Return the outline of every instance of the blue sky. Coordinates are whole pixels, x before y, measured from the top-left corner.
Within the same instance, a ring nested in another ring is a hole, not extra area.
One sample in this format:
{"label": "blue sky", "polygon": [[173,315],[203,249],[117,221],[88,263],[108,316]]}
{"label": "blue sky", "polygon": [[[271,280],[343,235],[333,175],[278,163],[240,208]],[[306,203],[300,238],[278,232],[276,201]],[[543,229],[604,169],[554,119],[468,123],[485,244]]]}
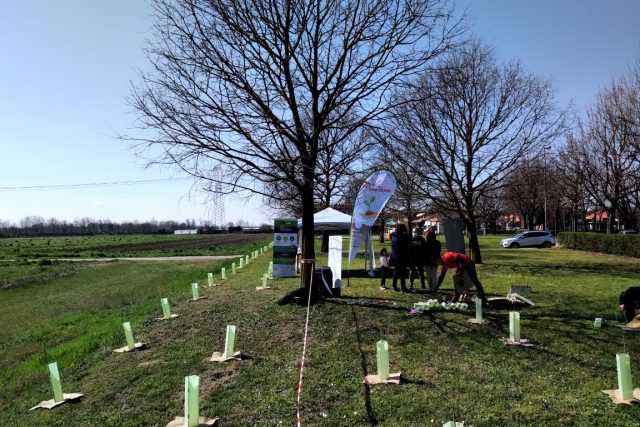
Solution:
{"label": "blue sky", "polygon": [[[141,48],[149,32],[150,23],[148,4],[141,0],[24,0],[5,3],[0,9],[0,187],[9,187],[183,178],[178,172],[170,169],[144,168],[145,162],[113,136],[132,127],[133,118],[125,99],[129,92],[129,81],[135,78],[136,70],[147,65]],[[572,1],[462,0],[459,6],[467,7],[471,29],[495,48],[502,60],[519,59],[527,70],[552,78],[558,90],[558,100],[563,106],[573,100],[579,114],[592,101],[597,91],[625,72],[640,56],[640,2],[631,0]],[[0,191],[0,220],[16,221],[29,214],[71,220],[82,217],[122,220],[207,219],[212,213],[205,196],[188,179],[124,186],[40,191]],[[226,221],[270,222],[258,197],[249,202],[227,196],[225,200]]]}
{"label": "blue sky", "polygon": [[551,77],[558,91],[558,99],[564,106],[573,100],[579,114],[592,102],[598,90],[608,85],[614,78],[618,78],[636,61],[640,60],[640,1],[628,0],[465,0],[460,3],[463,8],[467,7],[470,26],[477,35],[495,47],[498,56],[504,60],[519,59],[525,69],[542,76]]}

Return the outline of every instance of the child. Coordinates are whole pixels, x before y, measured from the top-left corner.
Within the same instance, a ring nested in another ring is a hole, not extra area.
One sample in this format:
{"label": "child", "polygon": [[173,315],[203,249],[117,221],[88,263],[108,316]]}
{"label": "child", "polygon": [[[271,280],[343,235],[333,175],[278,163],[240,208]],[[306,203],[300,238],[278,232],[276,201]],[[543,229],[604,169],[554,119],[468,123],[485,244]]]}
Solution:
{"label": "child", "polygon": [[380,290],[386,290],[385,281],[390,272],[389,261],[390,259],[386,248],[383,248],[380,252],[380,265],[381,279]]}

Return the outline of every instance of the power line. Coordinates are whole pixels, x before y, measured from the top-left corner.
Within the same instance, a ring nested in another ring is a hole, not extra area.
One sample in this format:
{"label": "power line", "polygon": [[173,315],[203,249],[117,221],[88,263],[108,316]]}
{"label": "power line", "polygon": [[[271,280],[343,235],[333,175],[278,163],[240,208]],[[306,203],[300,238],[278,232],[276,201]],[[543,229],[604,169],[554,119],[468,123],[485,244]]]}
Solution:
{"label": "power line", "polygon": [[91,183],[66,184],[56,185],[43,185],[27,186],[5,187],[0,187],[0,192],[21,191],[59,190],[64,189],[93,188],[104,187],[133,185],[163,182],[189,180],[192,178],[166,178],[164,179],[141,180],[127,181],[101,182]]}

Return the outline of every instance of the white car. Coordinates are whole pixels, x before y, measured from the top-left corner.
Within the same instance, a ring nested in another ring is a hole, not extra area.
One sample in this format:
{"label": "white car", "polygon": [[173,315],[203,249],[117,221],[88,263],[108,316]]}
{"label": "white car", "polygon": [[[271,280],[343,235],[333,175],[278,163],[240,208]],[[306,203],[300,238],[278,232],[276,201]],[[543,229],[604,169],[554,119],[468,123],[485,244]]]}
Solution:
{"label": "white car", "polygon": [[638,231],[634,230],[622,230],[617,233],[619,234],[638,234]]}
{"label": "white car", "polygon": [[535,247],[549,248],[556,245],[555,239],[551,232],[547,231],[527,231],[516,235],[515,237],[501,240],[500,246],[506,248]]}

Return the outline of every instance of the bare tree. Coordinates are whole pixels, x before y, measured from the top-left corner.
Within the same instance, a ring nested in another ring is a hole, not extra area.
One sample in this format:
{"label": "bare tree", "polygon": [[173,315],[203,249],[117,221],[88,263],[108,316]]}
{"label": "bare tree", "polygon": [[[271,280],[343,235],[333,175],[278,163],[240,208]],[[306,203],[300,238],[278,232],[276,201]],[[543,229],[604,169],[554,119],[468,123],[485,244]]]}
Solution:
{"label": "bare tree", "polygon": [[397,180],[397,187],[395,192],[388,202],[387,211],[393,214],[398,218],[402,218],[406,223],[411,230],[412,224],[418,213],[423,212],[427,209],[428,202],[423,191],[419,188],[419,184],[410,174],[407,170],[392,163],[388,169],[393,172]]}
{"label": "bare tree", "polygon": [[484,221],[486,229],[493,234],[497,234],[497,222],[501,215],[505,214],[506,209],[502,195],[499,190],[495,190],[492,192],[488,192],[478,199],[477,209],[478,215],[478,219]]}
{"label": "bare tree", "polygon": [[618,99],[617,108],[622,122],[633,146],[636,160],[640,162],[640,61],[638,61],[628,74],[622,80],[621,87],[623,90],[622,96]]}
{"label": "bare tree", "polygon": [[571,220],[571,224],[570,228],[572,232],[578,231],[580,222],[584,228],[586,220],[586,215],[587,209],[590,204],[590,197],[586,187],[586,178],[584,165],[581,159],[582,155],[581,145],[572,135],[568,135],[566,142],[559,152],[558,182],[558,186],[562,199],[562,204],[567,207]]}
{"label": "bare tree", "polygon": [[[343,203],[346,195],[346,184],[348,180],[352,180],[355,175],[363,171],[366,167],[366,161],[367,153],[371,146],[371,140],[362,137],[361,133],[353,134],[350,143],[346,143],[341,145],[335,145],[329,149],[325,150],[318,156],[317,181],[315,189],[315,194],[320,203],[320,207],[325,208]],[[334,131],[330,130],[326,135],[330,141],[334,139]]]}
{"label": "bare tree", "polygon": [[437,70],[422,77],[413,91],[399,95],[405,100],[419,98],[397,107],[390,124],[391,134],[387,139],[398,163],[406,168],[429,194],[438,211],[458,216],[465,224],[469,233],[470,246],[475,262],[481,262],[481,255],[477,237],[476,224],[479,200],[501,187],[505,176],[524,155],[536,152],[562,132],[563,113],[555,108],[554,91],[549,81],[525,72],[517,62],[498,64],[492,49],[476,41],[449,55],[440,65]]}
{"label": "bare tree", "polygon": [[[295,190],[302,209],[303,258],[314,258],[313,230],[314,192],[317,179],[318,159],[322,151],[343,144],[341,138],[322,148],[319,140],[328,129],[340,126],[342,138],[346,138],[387,111],[391,105],[385,95],[449,48],[462,28],[452,20],[446,0],[340,0],[330,1],[272,0],[152,0],[155,11],[155,33],[147,49],[152,72],[142,75],[132,92],[133,107],[139,114],[139,127],[149,131],[137,139],[156,154],[155,162],[173,165],[199,179],[210,180],[213,164],[225,165],[227,191],[243,190],[272,197],[270,184],[285,182]],[[311,273],[305,269],[305,282],[309,283]]]}
{"label": "bare tree", "polygon": [[[360,181],[355,176],[365,169],[366,161],[372,142],[370,138],[362,137],[363,132],[355,132],[341,144],[332,144],[332,141],[340,139],[340,129],[332,128],[320,136],[317,165],[316,182],[314,189],[314,213],[329,207],[342,207],[353,204],[353,200],[347,200],[347,184],[352,180]],[[265,200],[272,211],[288,216],[293,215],[297,218],[302,216],[302,209],[296,189],[289,182],[281,181],[269,185],[273,188],[272,194],[279,197],[268,196]],[[329,232],[325,230],[322,234],[321,252],[328,252]]]}
{"label": "bare tree", "polygon": [[[315,211],[353,203],[353,200],[346,200],[347,183],[363,171],[366,167],[372,142],[370,138],[363,137],[364,132],[360,131],[353,133],[348,138],[342,138],[340,134],[341,128],[330,128],[319,137],[319,147],[316,171],[316,182],[314,188],[314,203]],[[297,190],[286,180],[269,184],[272,190],[265,200],[271,210],[278,213],[300,217],[302,213]],[[342,144],[332,144],[337,140],[342,140]]]}
{"label": "bare tree", "polygon": [[610,87],[600,92],[595,105],[587,111],[586,121],[581,124],[577,137],[580,143],[577,152],[585,170],[584,176],[587,190],[596,203],[608,211],[608,232],[613,231],[615,218],[620,214],[627,228],[637,228],[636,211],[637,207],[633,202],[633,198],[640,190],[640,163],[637,157],[635,137],[629,119],[633,113],[633,107],[628,103],[629,89],[624,81],[613,83]]}
{"label": "bare tree", "polygon": [[545,166],[542,159],[536,158],[532,159],[526,159],[518,162],[514,170],[505,177],[503,190],[504,198],[510,208],[522,216],[524,220],[523,226],[530,230],[534,229],[536,225],[543,223],[542,218],[544,214],[545,170]]}

